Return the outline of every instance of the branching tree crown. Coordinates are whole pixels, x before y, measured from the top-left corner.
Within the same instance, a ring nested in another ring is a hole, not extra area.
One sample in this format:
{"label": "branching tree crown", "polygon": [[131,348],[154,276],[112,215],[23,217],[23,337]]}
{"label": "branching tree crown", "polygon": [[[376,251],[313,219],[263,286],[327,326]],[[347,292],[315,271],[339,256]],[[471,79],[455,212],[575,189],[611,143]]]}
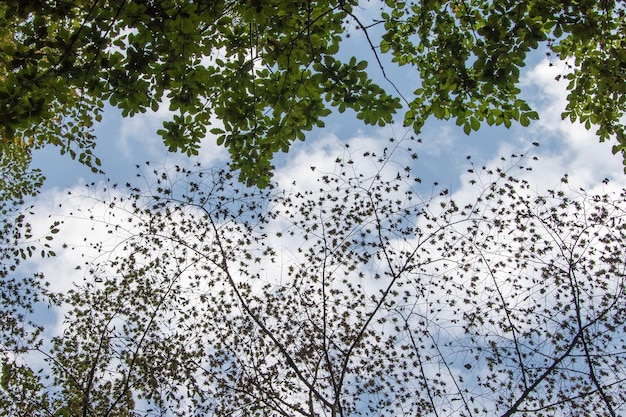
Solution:
{"label": "branching tree crown", "polygon": [[[0,404],[11,415],[158,416],[164,415],[241,416],[403,416],[622,415],[626,410],[626,327],[626,257],[626,192],[598,194],[568,188],[566,176],[559,188],[540,194],[522,179],[524,171],[519,162],[475,171],[471,196],[456,201],[443,189],[424,199],[420,181],[396,163],[409,159],[411,142],[392,143],[382,154],[348,155],[338,160],[334,172],[318,172],[318,187],[288,191],[277,187],[245,189],[228,172],[180,168],[147,170],[144,178],[155,178],[150,188],[129,186],[123,193],[107,183],[108,193],[91,194],[98,206],[87,203],[74,213],[94,226],[100,222],[120,238],[112,248],[95,238],[92,249],[96,257],[82,265],[86,280],[61,296],[65,314],[65,329],[51,344],[34,346],[48,358],[46,371],[38,373],[17,359],[4,363]],[[378,168],[371,176],[357,171],[364,158]],[[108,207],[106,219],[98,217],[95,207]],[[15,346],[3,340],[6,352]]]}
{"label": "branching tree crown", "polygon": [[[336,107],[340,112],[350,108],[367,124],[389,124],[395,112],[405,105],[404,123],[418,132],[427,118],[453,119],[468,133],[486,124],[510,126],[515,120],[526,126],[538,116],[519,95],[519,76],[530,52],[542,46],[562,60],[570,61],[568,105],[562,116],[597,128],[600,140],[616,137],[615,152],[625,152],[626,138],[623,123],[625,92],[624,2],[615,0],[564,2],[541,0],[515,2],[507,0],[391,1],[359,2],[355,0],[309,1],[276,0],[224,1],[164,0],[107,2],[29,0],[0,3],[0,147],[3,169],[11,171],[9,155],[17,155],[27,164],[31,149],[52,143],[96,170],[99,162],[92,152],[96,140],[91,130],[106,102],[119,108],[126,117],[165,105],[175,114],[158,130],[169,150],[195,154],[209,129],[231,153],[233,166],[240,170],[242,180],[265,187],[270,182],[273,154],[288,151],[292,142],[316,126]],[[377,72],[387,78],[381,54],[390,54],[395,65],[411,67],[422,84],[413,93],[391,83],[379,87],[370,76]],[[342,37],[349,28],[361,31],[371,55],[363,62],[342,49]],[[373,26],[385,27],[381,38],[373,37]]]}

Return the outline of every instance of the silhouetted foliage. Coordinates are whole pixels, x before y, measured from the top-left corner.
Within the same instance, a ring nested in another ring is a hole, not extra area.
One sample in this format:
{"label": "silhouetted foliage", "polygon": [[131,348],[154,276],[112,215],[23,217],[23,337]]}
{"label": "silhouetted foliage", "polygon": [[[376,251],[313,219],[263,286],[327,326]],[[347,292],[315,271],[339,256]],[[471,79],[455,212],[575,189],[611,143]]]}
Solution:
{"label": "silhouetted foliage", "polygon": [[[3,374],[2,404],[7,415],[27,415],[139,416],[252,416],[403,416],[620,415],[626,411],[625,272],[626,192],[598,194],[570,188],[565,177],[557,189],[539,193],[524,179],[523,156],[502,161],[502,167],[471,169],[465,185],[453,200],[447,190],[437,188],[425,197],[426,186],[401,165],[413,152],[409,141],[392,142],[383,153],[350,154],[338,159],[333,173],[314,170],[316,187],[274,185],[264,190],[245,188],[225,170],[146,167],[140,177],[148,186],[128,185],[122,190],[108,183],[104,192],[91,189],[73,214],[111,239],[94,238],[84,265],[85,280],[62,295],[65,317],[63,330],[46,353],[47,368],[41,375],[8,361]],[[369,175],[358,171],[365,161],[377,167]],[[12,347],[3,343],[4,356]]]}

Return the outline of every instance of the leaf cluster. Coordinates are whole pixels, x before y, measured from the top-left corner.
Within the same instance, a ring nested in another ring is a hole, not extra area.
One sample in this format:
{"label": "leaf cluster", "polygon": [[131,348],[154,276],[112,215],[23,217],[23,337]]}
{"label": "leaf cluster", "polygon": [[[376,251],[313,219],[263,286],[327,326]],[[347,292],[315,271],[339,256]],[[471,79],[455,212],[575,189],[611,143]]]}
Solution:
{"label": "leaf cluster", "polygon": [[[119,2],[106,7],[82,0],[60,2],[32,0],[0,4],[0,143],[3,154],[18,145],[28,150],[51,143],[96,170],[100,162],[93,156],[93,123],[99,120],[105,102],[119,108],[125,117],[166,106],[174,113],[159,132],[169,150],[195,155],[209,131],[230,151],[232,164],[247,183],[268,186],[272,173],[272,157],[278,152],[287,152],[294,140],[303,140],[307,131],[320,125],[334,107],[341,112],[351,108],[366,124],[388,124],[405,100],[404,123],[419,131],[428,118],[455,119],[467,134],[485,124],[510,126],[515,120],[525,126],[539,115],[520,97],[519,74],[530,53],[545,44],[549,50],[570,63],[568,105],[562,116],[597,128],[600,141],[616,136],[615,152],[624,152],[624,116],[624,8],[620,1],[583,1],[565,5],[549,0],[522,2],[474,0],[373,2],[381,7],[381,18],[365,22],[354,1],[239,1],[223,0],[206,2],[162,0],[146,2]],[[390,54],[394,64],[413,68],[420,85],[411,95],[390,83],[391,93],[371,80],[377,70],[388,80],[379,54]],[[343,50],[342,38],[350,26],[362,32],[377,68]],[[380,43],[373,35],[374,26],[385,26]]]}

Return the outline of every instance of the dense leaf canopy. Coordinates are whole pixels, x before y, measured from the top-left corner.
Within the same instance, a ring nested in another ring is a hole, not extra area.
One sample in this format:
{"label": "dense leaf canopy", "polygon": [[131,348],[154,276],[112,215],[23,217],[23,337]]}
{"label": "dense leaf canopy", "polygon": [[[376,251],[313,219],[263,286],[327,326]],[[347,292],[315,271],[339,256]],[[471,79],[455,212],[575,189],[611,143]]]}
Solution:
{"label": "dense leaf canopy", "polygon": [[[484,124],[510,126],[514,120],[526,125],[539,116],[519,96],[520,71],[531,51],[545,45],[549,52],[571,63],[571,71],[564,75],[569,81],[569,102],[562,116],[597,127],[600,140],[616,137],[615,153],[626,150],[623,122],[626,62],[624,2],[615,0],[564,2],[549,0],[518,1],[504,0],[459,0],[422,2],[334,0],[318,1],[303,0],[197,1],[191,0],[101,1],[70,0],[62,1],[28,0],[0,3],[0,138],[3,168],[10,171],[11,153],[27,163],[31,149],[52,143],[95,169],[99,163],[92,152],[96,140],[90,130],[107,102],[119,108],[126,117],[166,105],[174,113],[159,132],[169,150],[195,154],[209,130],[230,150],[233,166],[239,169],[243,180],[265,186],[271,175],[271,158],[276,152],[287,151],[294,140],[302,138],[336,107],[340,112],[350,108],[367,124],[386,124],[404,104],[404,123],[419,130],[427,118],[454,119],[468,133]],[[389,53],[395,64],[415,69],[416,91],[401,91],[392,83],[377,86],[370,76],[377,71],[386,77],[381,55]],[[361,30],[371,54],[365,62],[342,49],[342,37],[350,30]]]}

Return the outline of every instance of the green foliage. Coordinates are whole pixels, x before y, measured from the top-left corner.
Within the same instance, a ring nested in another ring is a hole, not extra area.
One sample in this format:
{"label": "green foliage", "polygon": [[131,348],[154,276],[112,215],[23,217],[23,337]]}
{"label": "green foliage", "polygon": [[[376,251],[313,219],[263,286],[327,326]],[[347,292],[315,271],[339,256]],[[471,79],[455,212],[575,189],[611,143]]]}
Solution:
{"label": "green foliage", "polygon": [[[293,140],[304,140],[306,132],[322,123],[333,107],[342,112],[351,108],[366,124],[387,124],[406,99],[404,123],[419,131],[428,117],[454,120],[467,134],[485,124],[510,126],[515,120],[525,126],[539,116],[519,96],[519,76],[530,52],[544,46],[572,64],[569,101],[563,116],[597,128],[600,141],[616,136],[615,152],[626,152],[626,140],[622,118],[624,114],[624,10],[622,2],[589,0],[565,4],[548,0],[518,2],[485,0],[412,2],[392,1],[367,3],[367,7],[381,7],[381,18],[365,22],[355,12],[357,0],[295,1],[179,1],[121,2],[104,7],[84,0],[67,2],[37,1],[4,2],[0,4],[0,148],[5,153],[12,147],[27,144],[27,149],[52,143],[97,171],[98,162],[91,151],[95,142],[91,129],[107,101],[128,117],[167,105],[176,114],[158,130],[169,150],[195,155],[208,130],[217,136],[217,142],[229,149],[233,166],[248,184],[269,185],[274,153],[288,151]],[[365,61],[358,61],[350,51],[343,51],[341,40],[348,26],[365,32],[376,67],[370,65],[369,71],[383,70],[378,54],[390,54],[395,65],[413,67],[421,85],[412,95],[389,91],[373,83]],[[381,40],[369,36],[372,26],[385,25]],[[210,126],[216,118],[221,124]]]}
{"label": "green foliage", "polygon": [[602,2],[588,1],[566,4],[544,0],[525,2],[491,1],[476,1],[422,2],[418,3],[386,2],[392,10],[384,15],[386,33],[381,43],[381,51],[391,53],[398,64],[415,66],[423,82],[405,117],[405,124],[420,129],[429,114],[441,119],[453,118],[467,133],[479,129],[482,123],[510,126],[513,120],[525,126],[539,115],[518,97],[520,69],[525,65],[528,53],[545,44],[563,60],[573,61],[574,68],[569,75],[569,103],[564,116],[585,123],[588,129],[593,124],[599,127],[598,133],[601,141],[614,134],[618,141],[617,150],[623,150],[624,138],[624,127],[620,120],[624,113],[624,27],[624,7],[618,2]]}
{"label": "green foliage", "polygon": [[[64,330],[46,351],[49,365],[40,375],[9,362],[3,375],[0,406],[11,407],[11,398],[21,398],[20,406],[36,415],[141,416],[398,416],[623,415],[624,409],[626,290],[624,247],[626,240],[626,190],[612,194],[594,194],[568,188],[566,177],[559,188],[541,194],[523,180],[521,161],[483,169],[469,178],[464,201],[453,200],[446,189],[425,197],[419,179],[396,169],[414,153],[412,142],[390,143],[383,153],[346,154],[331,173],[314,171],[318,181],[308,190],[291,183],[287,192],[274,184],[264,190],[242,187],[228,172],[174,167],[141,174],[142,189],[128,183],[126,191],[88,191],[72,223],[102,224],[117,238],[110,250],[97,235],[68,248],[73,251],[91,245],[83,279],[63,295]],[[376,176],[357,167],[374,165]],[[98,214],[103,206],[110,207],[104,217]]]}

